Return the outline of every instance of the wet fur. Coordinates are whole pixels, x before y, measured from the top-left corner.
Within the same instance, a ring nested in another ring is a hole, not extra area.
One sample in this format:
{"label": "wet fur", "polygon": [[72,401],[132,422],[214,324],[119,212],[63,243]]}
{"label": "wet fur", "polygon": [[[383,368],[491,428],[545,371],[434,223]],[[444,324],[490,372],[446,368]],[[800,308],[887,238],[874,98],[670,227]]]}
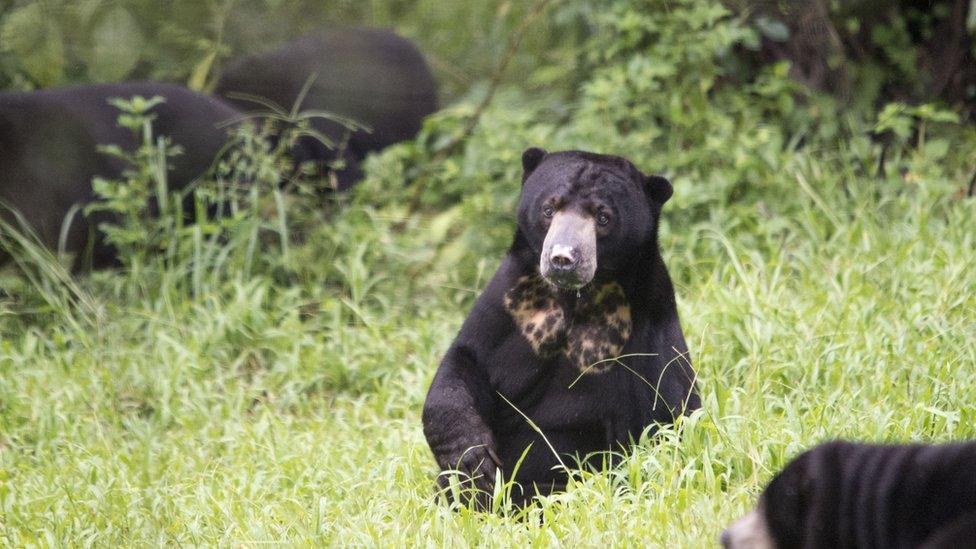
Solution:
{"label": "wet fur", "polygon": [[[539,492],[546,493],[566,485],[568,473],[559,467],[560,460],[573,467],[580,458],[593,454],[587,463],[600,465],[605,457],[595,453],[624,450],[655,423],[666,423],[700,406],[692,370],[677,314],[673,288],[657,246],[656,229],[661,206],[670,194],[670,186],[664,179],[645,176],[624,159],[575,151],[537,155],[532,148],[524,156],[526,179],[520,204],[519,225],[512,246],[490,283],[477,301],[436,372],[423,411],[424,432],[441,470],[457,470],[476,478],[475,485],[490,491],[498,464],[507,478],[512,476],[525,489],[512,494],[517,504]],[[617,204],[615,227],[599,236],[597,274],[591,283],[577,292],[559,289],[542,280],[538,271],[540,249],[547,230],[531,202],[548,193],[559,191],[580,197],[581,202],[599,199]],[[544,441],[520,414],[524,413],[545,433]],[[621,355],[633,355],[619,360],[592,364]],[[512,467],[525,455],[518,472]]]}

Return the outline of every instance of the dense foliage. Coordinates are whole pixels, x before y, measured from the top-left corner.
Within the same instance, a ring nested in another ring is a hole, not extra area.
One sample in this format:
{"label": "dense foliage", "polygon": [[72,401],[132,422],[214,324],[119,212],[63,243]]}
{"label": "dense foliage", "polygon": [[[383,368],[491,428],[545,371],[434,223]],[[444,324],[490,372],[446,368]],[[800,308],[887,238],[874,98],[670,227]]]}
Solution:
{"label": "dense foliage", "polygon": [[[3,273],[0,313],[0,538],[6,544],[81,542],[91,544],[251,544],[259,542],[497,544],[649,544],[696,547],[713,543],[722,527],[745,509],[767,478],[797,452],[823,439],[936,440],[976,436],[976,329],[975,200],[964,197],[976,163],[976,131],[953,105],[938,101],[854,104],[797,83],[788,62],[757,63],[763,32],[753,20],[713,0],[554,2],[544,16],[545,30],[529,34],[502,87],[462,146],[447,150],[484,94],[487,77],[528,2],[308,2],[295,0],[222,2],[1,2],[2,79],[16,87],[130,77],[174,78],[206,86],[220,58],[327,20],[390,23],[420,40],[445,82],[449,100],[416,138],[369,159],[366,179],[348,195],[322,195],[312,183],[278,187],[289,161],[250,130],[242,130],[213,175],[188,198],[173,196],[157,221],[145,223],[146,197],[167,201],[157,165],[175,150],[149,136],[124,182],[98,182],[106,206],[124,215],[110,235],[125,252],[122,268],[73,279],[60,261],[22,237],[4,237],[19,261]],[[591,475],[532,511],[533,520],[452,510],[433,501],[434,465],[420,431],[419,408],[438,359],[510,241],[519,186],[519,154],[529,145],[615,152],[675,181],[675,196],[665,209],[661,239],[705,401],[704,411],[641,446],[616,470]],[[151,128],[151,103],[120,102],[136,132]],[[184,203],[200,212],[192,226],[180,222]]]}
{"label": "dense foliage", "polygon": [[[210,87],[222,63],[232,56],[264,50],[324,26],[359,25],[392,27],[420,43],[449,97],[470,87],[489,71],[503,48],[507,35],[528,8],[528,3],[498,0],[456,2],[384,0],[343,0],[323,2],[319,0],[179,0],[160,2],[144,0],[5,0],[0,3],[0,87],[30,88],[89,82],[147,79],[185,82],[197,90]],[[576,20],[561,24],[556,20],[550,30],[536,29],[526,38],[519,62],[523,71],[538,65],[538,61],[559,59],[566,52],[558,44],[572,45],[579,33]]]}

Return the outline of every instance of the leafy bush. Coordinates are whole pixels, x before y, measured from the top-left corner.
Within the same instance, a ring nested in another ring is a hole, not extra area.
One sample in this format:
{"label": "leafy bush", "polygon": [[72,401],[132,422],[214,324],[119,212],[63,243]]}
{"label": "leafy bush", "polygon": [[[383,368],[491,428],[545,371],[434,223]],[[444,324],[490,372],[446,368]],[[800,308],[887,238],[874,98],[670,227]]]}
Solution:
{"label": "leafy bush", "polygon": [[[811,201],[826,209],[821,193],[848,192],[852,178],[909,191],[917,184],[952,183],[940,189],[950,194],[958,190],[973,168],[970,157],[947,154],[949,142],[963,148],[974,146],[974,132],[950,112],[932,106],[902,107],[897,128],[936,132],[918,141],[881,139],[895,122],[890,108],[879,115],[856,111],[791,79],[787,63],[772,64],[757,71],[742,69],[737,52],[757,46],[758,35],[745,20],[716,2],[645,0],[641,2],[605,1],[593,13],[591,34],[578,60],[579,93],[568,99],[560,89],[528,94],[509,89],[498,95],[463,149],[438,163],[440,149],[454,137],[483,91],[475,89],[467,99],[431,118],[416,142],[396,146],[371,163],[368,180],[355,193],[371,203],[401,212],[405,202],[431,214],[431,233],[440,238],[437,267],[452,265],[465,255],[496,257],[509,243],[518,191],[520,150],[538,144],[554,149],[579,148],[624,155],[648,172],[663,173],[674,179],[676,193],[662,228],[665,234],[697,235],[716,225],[743,235],[782,235],[786,228],[775,220],[793,217]],[[482,266],[468,265],[461,287],[480,279]],[[717,254],[721,244],[699,238],[695,245]]]}

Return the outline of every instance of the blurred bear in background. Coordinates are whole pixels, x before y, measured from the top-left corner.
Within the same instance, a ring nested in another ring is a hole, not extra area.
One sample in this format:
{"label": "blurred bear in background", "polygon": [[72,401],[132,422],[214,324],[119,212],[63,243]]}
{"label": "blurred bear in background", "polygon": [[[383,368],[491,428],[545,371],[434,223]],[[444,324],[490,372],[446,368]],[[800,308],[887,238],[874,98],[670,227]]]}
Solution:
{"label": "blurred bear in background", "polygon": [[[0,198],[4,219],[17,226],[12,209],[19,212],[44,244],[53,249],[58,246],[66,216],[75,205],[83,206],[96,200],[91,186],[93,177],[119,178],[127,167],[125,161],[98,151],[98,145],[115,145],[126,151],[136,150],[142,137],[118,125],[119,109],[109,103],[111,98],[160,97],[166,101],[152,108],[154,135],[168,136],[183,152],[169,159],[168,185],[171,191],[181,189],[206,172],[229,139],[225,124],[240,118],[241,113],[223,101],[173,85],[156,83],[124,83],[82,86],[27,92],[0,93]],[[97,212],[87,216],[79,211],[65,228],[64,249],[76,255],[75,267],[103,267],[114,263],[114,252],[94,229],[109,218],[106,212]],[[10,258],[0,251],[0,264]]]}
{"label": "blurred bear in background", "polygon": [[435,111],[438,105],[436,84],[429,68],[420,51],[409,41],[388,30],[363,28],[324,31],[298,39],[274,51],[242,58],[230,64],[222,73],[214,92],[243,110],[260,112],[264,107],[253,98],[269,101],[289,111],[296,105],[300,111],[338,115],[366,128],[352,131],[344,123],[328,118],[314,117],[309,125],[332,143],[333,148],[312,136],[301,138],[294,150],[296,164],[313,162],[317,174],[330,173],[329,165],[338,160],[342,164],[334,172],[336,190],[345,190],[363,177],[360,164],[367,154],[414,137],[419,130],[424,118]]}

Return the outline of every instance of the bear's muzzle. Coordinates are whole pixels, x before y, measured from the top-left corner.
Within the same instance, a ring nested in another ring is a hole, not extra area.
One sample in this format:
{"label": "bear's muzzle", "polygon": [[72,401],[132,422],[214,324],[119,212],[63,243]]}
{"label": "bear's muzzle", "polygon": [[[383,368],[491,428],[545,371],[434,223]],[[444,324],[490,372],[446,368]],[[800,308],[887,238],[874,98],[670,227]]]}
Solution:
{"label": "bear's muzzle", "polygon": [[539,265],[540,273],[552,284],[565,289],[578,289],[591,282],[595,274],[597,265],[596,248],[596,230],[594,218],[570,211],[560,211],[554,215],[544,241]]}

